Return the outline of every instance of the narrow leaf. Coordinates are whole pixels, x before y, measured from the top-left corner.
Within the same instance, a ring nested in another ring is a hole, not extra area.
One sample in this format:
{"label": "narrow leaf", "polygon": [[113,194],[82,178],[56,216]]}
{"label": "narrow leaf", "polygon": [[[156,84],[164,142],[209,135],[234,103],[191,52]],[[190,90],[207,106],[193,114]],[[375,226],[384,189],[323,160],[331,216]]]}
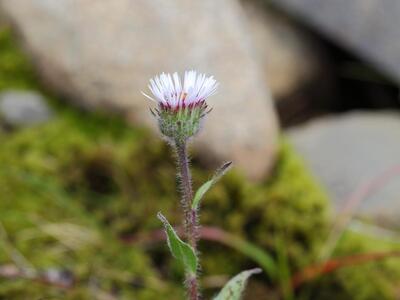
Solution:
{"label": "narrow leaf", "polygon": [[276,279],[278,269],[274,260],[269,254],[261,248],[256,245],[237,236],[230,234],[225,234],[224,236],[226,244],[234,248],[243,254],[252,259],[264,270],[271,279]]}
{"label": "narrow leaf", "polygon": [[215,180],[211,179],[206,182],[197,190],[195,195],[193,199],[192,206],[193,209],[197,209],[198,206],[201,200],[207,191],[211,188],[214,183],[214,181]]}
{"label": "narrow leaf", "polygon": [[249,270],[240,273],[231,279],[223,288],[220,292],[213,300],[240,300],[242,296],[244,290],[248,279],[251,275],[256,274],[261,272],[261,269],[257,268]]}
{"label": "narrow leaf", "polygon": [[232,163],[231,161],[224,163],[215,173],[213,177],[202,185],[197,191],[193,199],[192,205],[192,209],[197,209],[198,206],[201,200],[205,194],[231,167]]}
{"label": "narrow leaf", "polygon": [[157,216],[163,224],[166,232],[168,245],[171,252],[174,257],[183,264],[186,270],[191,273],[196,273],[197,269],[197,257],[192,247],[180,239],[173,228],[169,223],[167,219],[159,212]]}

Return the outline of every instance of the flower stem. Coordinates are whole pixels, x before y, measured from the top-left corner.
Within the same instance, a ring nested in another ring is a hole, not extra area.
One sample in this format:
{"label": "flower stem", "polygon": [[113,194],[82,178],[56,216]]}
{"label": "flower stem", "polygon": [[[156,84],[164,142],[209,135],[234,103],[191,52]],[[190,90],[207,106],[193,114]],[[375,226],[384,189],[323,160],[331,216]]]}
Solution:
{"label": "flower stem", "polygon": [[189,275],[187,279],[188,283],[188,296],[190,300],[198,300],[199,298],[198,284],[197,275]]}
{"label": "flower stem", "polygon": [[[187,150],[187,141],[175,143],[178,160],[178,165],[180,176],[182,196],[182,205],[184,213],[184,220],[183,225],[185,229],[186,239],[197,255],[198,227],[198,223],[197,210],[191,208],[193,196],[193,191],[192,187],[191,174],[189,166],[189,160]],[[187,274],[186,280],[188,287],[188,295],[190,300],[198,300],[199,296],[197,274]]]}

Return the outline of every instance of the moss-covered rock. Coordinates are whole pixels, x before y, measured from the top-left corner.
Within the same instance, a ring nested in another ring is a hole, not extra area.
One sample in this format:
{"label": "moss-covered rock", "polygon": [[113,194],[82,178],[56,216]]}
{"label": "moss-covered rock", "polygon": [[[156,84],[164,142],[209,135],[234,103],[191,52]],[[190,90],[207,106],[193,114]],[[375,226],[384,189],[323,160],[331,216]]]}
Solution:
{"label": "moss-covered rock", "polygon": [[[121,241],[122,237],[144,234],[161,227],[155,216],[160,209],[176,225],[181,213],[178,208],[179,195],[176,191],[175,167],[171,152],[164,142],[141,129],[133,128],[114,118],[76,111],[49,99],[56,110],[57,117],[45,124],[11,133],[0,132],[0,220],[9,236],[11,245],[20,251],[33,266],[41,270],[52,268],[71,271],[77,281],[74,288],[67,291],[21,280],[2,280],[0,284],[0,299],[33,299],[40,296],[68,299],[87,299],[95,297],[93,293],[107,292],[123,299],[181,299],[183,294],[180,285],[182,274],[169,255],[164,244],[157,242],[145,248],[126,245]],[[289,271],[294,272],[315,261],[316,254],[324,241],[330,223],[327,197],[290,146],[283,141],[275,170],[267,181],[257,184],[247,182],[241,174],[232,169],[205,197],[201,217],[203,224],[217,226],[259,245],[273,257],[287,256]],[[324,277],[299,291],[299,298],[310,294],[312,299],[358,299],[390,299],[398,269],[384,264],[370,264],[367,272],[359,273],[359,267],[339,271],[330,277]],[[0,91],[8,88],[41,89],[28,63],[15,46],[7,30],[0,30]],[[203,275],[232,274],[255,263],[231,249],[201,240]],[[338,254],[369,250],[371,243],[363,238],[348,237],[342,241]],[[193,154],[194,183],[198,187],[213,171],[202,168]],[[0,265],[12,262],[9,253],[0,250]],[[264,276],[262,284],[272,286],[277,283]]]}

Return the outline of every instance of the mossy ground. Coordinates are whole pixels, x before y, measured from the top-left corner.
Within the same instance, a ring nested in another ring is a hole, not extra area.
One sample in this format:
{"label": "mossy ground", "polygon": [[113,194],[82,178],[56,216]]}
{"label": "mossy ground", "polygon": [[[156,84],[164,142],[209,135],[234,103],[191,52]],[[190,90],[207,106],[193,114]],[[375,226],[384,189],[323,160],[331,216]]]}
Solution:
{"label": "mossy ground", "polygon": [[[15,281],[0,279],[0,299],[36,299],[47,296],[57,299],[92,299],[102,293],[114,294],[120,299],[179,299],[183,297],[180,281],[182,277],[179,267],[170,259],[164,244],[156,243],[146,248],[124,244],[120,238],[144,233],[161,227],[155,216],[160,209],[176,225],[180,216],[177,200],[175,169],[172,154],[163,142],[142,129],[130,127],[118,119],[93,113],[81,112],[63,105],[49,97],[49,102],[55,109],[56,117],[45,124],[12,132],[0,132],[0,220],[9,236],[10,243],[38,269],[56,268],[70,271],[76,278],[76,287],[67,291],[21,280]],[[292,273],[313,262],[326,237],[330,222],[328,199],[313,177],[306,170],[301,160],[286,142],[283,142],[275,170],[266,182],[255,184],[247,182],[239,172],[232,170],[211,191],[204,200],[201,218],[204,224],[217,226],[259,245],[274,257],[286,257]],[[385,262],[350,268],[322,278],[299,291],[299,298],[309,294],[313,299],[348,299],[392,299],[394,283],[400,279],[398,266]],[[0,89],[41,89],[29,64],[15,45],[8,30],[2,29],[0,33]],[[201,242],[203,275],[233,274],[244,268],[254,266],[252,262],[233,250],[207,242]],[[361,237],[350,236],[344,239],[339,246],[338,253],[353,253],[376,249],[376,243]],[[194,154],[193,161],[194,182],[197,186],[213,172],[201,167]],[[0,264],[11,263],[10,255],[0,250]],[[274,283],[267,278],[259,278],[271,287]]]}

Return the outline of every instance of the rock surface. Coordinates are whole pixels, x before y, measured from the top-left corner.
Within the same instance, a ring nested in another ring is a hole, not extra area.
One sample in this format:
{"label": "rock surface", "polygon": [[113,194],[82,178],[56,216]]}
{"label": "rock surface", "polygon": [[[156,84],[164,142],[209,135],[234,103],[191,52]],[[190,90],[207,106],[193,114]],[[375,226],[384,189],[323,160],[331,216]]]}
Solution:
{"label": "rock surface", "polygon": [[[309,164],[315,175],[320,179],[336,202],[337,207],[342,207],[346,198],[359,187],[365,184],[387,172],[391,173],[394,167],[400,174],[400,113],[388,111],[379,113],[365,112],[356,112],[337,117],[326,117],[289,131],[290,140]],[[358,210],[359,214],[399,224],[400,208],[400,175],[393,178],[381,189],[369,195],[362,203]]]}
{"label": "rock surface", "polygon": [[43,96],[35,92],[27,91],[7,91],[0,94],[0,120],[9,126],[16,127],[25,127],[45,122],[51,118],[52,112],[47,105]]}
{"label": "rock surface", "polygon": [[16,29],[26,49],[31,55],[45,81],[68,99],[86,108],[108,110],[122,115],[130,121],[156,127],[148,111],[149,102],[139,92],[145,90],[149,78],[160,72],[182,71],[191,67],[213,75],[221,82],[218,94],[209,101],[214,108],[198,141],[198,147],[206,160],[212,163],[226,159],[232,160],[252,178],[261,178],[272,166],[277,144],[277,123],[270,96],[254,57],[252,44],[246,30],[245,18],[239,4],[230,0],[209,0],[199,1],[175,0],[171,1],[125,0],[115,1],[59,0],[55,1],[43,0],[30,1],[20,0],[2,0],[0,8]]}
{"label": "rock surface", "polygon": [[313,40],[304,32],[298,29],[286,18],[282,15],[256,0],[242,0],[244,9],[249,21],[249,31],[252,35],[256,51],[261,64],[262,68],[266,75],[266,81],[271,90],[274,99],[277,100],[290,96],[299,90],[303,89],[306,84],[319,78],[323,64],[323,60],[320,54],[321,50]]}
{"label": "rock surface", "polygon": [[400,1],[396,0],[283,0],[272,0],[278,5],[283,7],[311,24],[318,30],[323,32],[340,43],[359,53],[363,57],[373,62],[379,67],[395,78],[400,82]]}

